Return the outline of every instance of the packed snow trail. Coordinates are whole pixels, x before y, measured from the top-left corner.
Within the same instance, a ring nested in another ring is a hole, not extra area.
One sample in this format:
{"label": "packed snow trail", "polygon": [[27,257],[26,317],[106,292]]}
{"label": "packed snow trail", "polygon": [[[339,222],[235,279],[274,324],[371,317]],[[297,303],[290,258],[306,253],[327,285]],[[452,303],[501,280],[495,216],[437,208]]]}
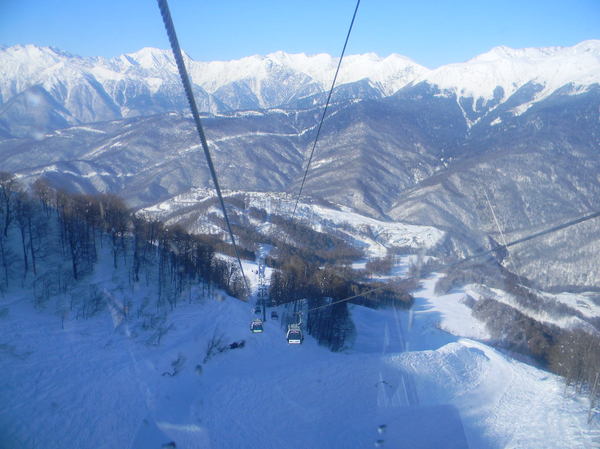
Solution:
{"label": "packed snow trail", "polygon": [[[526,448],[595,448],[600,434],[598,423],[587,425],[584,414],[589,402],[583,397],[577,396],[570,390],[565,396],[563,380],[557,376],[511,358],[483,343],[490,337],[482,323],[471,316],[470,310],[462,301],[466,295],[464,291],[456,290],[444,295],[435,295],[434,288],[440,275],[432,275],[422,281],[422,288],[416,292],[414,309],[415,323],[408,337],[410,347],[419,351],[407,354],[405,361],[421,374],[415,377],[419,394],[424,403],[447,401],[455,405],[461,414],[471,448],[494,447],[509,449]],[[434,370],[428,371],[437,364],[422,363],[422,358],[432,361],[439,358],[440,363]],[[464,359],[465,349],[471,355]]]}

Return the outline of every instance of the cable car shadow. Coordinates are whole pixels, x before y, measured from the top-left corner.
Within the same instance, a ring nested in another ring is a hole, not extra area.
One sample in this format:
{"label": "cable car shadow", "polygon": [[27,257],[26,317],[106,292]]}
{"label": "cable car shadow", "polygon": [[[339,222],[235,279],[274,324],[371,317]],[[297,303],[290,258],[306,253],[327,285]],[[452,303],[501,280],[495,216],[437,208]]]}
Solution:
{"label": "cable car shadow", "polygon": [[435,350],[450,343],[458,341],[459,337],[443,329],[442,325],[444,317],[428,297],[416,295],[413,306],[407,314],[407,350]]}
{"label": "cable car shadow", "polygon": [[354,342],[349,350],[351,352],[374,353],[390,354],[410,351],[435,350],[450,343],[458,341],[458,337],[441,329],[442,315],[431,308],[423,307],[416,302],[412,310],[406,310],[390,308],[372,309],[356,305],[351,306],[351,316],[356,330]]}

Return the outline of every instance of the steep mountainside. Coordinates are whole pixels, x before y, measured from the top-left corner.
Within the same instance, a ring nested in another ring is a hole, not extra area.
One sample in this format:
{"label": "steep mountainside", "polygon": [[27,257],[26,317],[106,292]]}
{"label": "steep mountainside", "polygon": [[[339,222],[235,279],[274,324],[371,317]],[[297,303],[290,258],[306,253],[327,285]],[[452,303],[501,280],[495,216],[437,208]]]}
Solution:
{"label": "steep mountainside", "polygon": [[598,67],[600,63],[600,41],[591,40],[582,42],[572,47],[557,47],[514,49],[502,46],[495,48],[464,63],[450,64],[429,72],[414,81],[414,85],[423,82],[435,86],[444,92],[454,94],[461,99],[460,103],[469,122],[475,122],[484,115],[506,101],[526,85],[536,85],[536,90],[530,102],[523,102],[519,105],[513,105],[517,114],[527,109],[534,102],[545,98],[564,86],[569,85],[574,87],[585,86],[600,82]]}
{"label": "steep mountainside", "polygon": [[[380,59],[371,54],[347,58],[347,70],[326,120],[305,187],[305,194],[347,206],[363,214],[420,225],[431,225],[448,232],[449,242],[444,248],[460,255],[488,246],[488,236],[497,241],[509,240],[600,209],[600,41],[587,41],[573,47],[513,50],[501,47],[461,64],[448,65],[432,71],[406,68],[410,62],[398,56]],[[123,196],[135,207],[148,207],[197,188],[212,188],[190,119],[179,113],[164,113],[76,126],[48,132],[41,126],[31,138],[14,138],[28,133],[29,123],[44,122],[58,128],[76,120],[95,120],[84,112],[90,110],[110,118],[117,97],[123,100],[116,116],[124,115],[123,104],[139,104],[138,114],[156,112],[157,96],[146,97],[134,88],[126,97],[103,87],[119,73],[119,82],[150,83],[156,93],[170,85],[168,108],[185,108],[169,53],[150,48],[112,60],[77,58],[57,51],[29,46],[4,49],[1,57],[11,54],[41,63],[36,72],[24,63],[3,66],[2,79],[45,80],[37,84],[23,81],[2,84],[3,105],[0,110],[0,135],[14,135],[0,140],[0,163],[2,170],[13,171],[26,181],[42,176],[67,189],[86,192],[109,191]],[[253,107],[287,101],[287,107],[262,110],[227,111],[203,117],[222,185],[230,190],[296,193],[320,115],[327,70],[333,69],[334,60],[326,55],[287,55],[281,52],[265,57],[251,57],[228,63],[189,63],[198,84],[215,105],[227,103],[217,92],[227,90],[231,107]],[[598,270],[590,272],[600,245],[595,221],[562,232],[525,249],[515,248],[512,269],[542,283],[546,287],[571,285],[594,286],[600,282]],[[75,108],[65,100],[75,101],[74,88],[82,84],[71,80],[86,80],[88,88],[105,94]],[[94,80],[73,66],[98,74]],[[20,89],[30,90],[5,100]],[[277,83],[287,78],[285,89]]]}
{"label": "steep mountainside", "polygon": [[[515,239],[542,229],[600,209],[600,123],[597,116],[600,103],[600,87],[596,86],[584,94],[573,94],[565,89],[536,104],[518,117],[498,111],[494,126],[482,123],[472,128],[459,153],[454,153],[446,168],[404,192],[388,213],[395,219],[417,223],[426,222],[443,228],[468,229],[471,236],[477,233],[492,235],[498,241]],[[600,243],[597,222],[592,221],[554,235],[525,248],[516,247],[517,262],[513,269],[548,286],[572,284],[596,285],[600,280],[592,268]]]}

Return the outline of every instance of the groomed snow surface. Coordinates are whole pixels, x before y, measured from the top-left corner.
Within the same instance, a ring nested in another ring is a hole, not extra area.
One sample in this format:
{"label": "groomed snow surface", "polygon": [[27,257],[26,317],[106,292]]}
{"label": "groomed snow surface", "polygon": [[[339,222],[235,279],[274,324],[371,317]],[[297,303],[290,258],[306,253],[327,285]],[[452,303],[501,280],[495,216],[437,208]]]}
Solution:
{"label": "groomed snow surface", "polygon": [[[222,296],[201,299],[195,291],[192,303],[182,303],[168,316],[169,331],[158,346],[146,345],[148,334],[136,330],[115,311],[123,297],[133,295],[105,282],[104,295],[112,306],[89,320],[66,319],[63,330],[60,319],[50,310],[34,310],[27,295],[16,293],[2,299],[0,356],[3,368],[0,375],[0,448],[160,448],[173,441],[177,448],[366,448],[370,447],[409,448],[533,449],[597,448],[600,436],[597,426],[586,424],[588,401],[565,389],[560,377],[517,361],[480,342],[488,335],[460,301],[464,293],[436,296],[433,292],[436,276],[423,280],[412,311],[376,310],[351,305],[357,335],[346,352],[332,353],[307,336],[303,345],[287,345],[279,321],[267,321],[264,334],[249,333],[253,305]],[[205,363],[207,343],[216,335],[226,344],[245,340],[245,346],[215,354]],[[253,275],[251,265],[244,268]]]}

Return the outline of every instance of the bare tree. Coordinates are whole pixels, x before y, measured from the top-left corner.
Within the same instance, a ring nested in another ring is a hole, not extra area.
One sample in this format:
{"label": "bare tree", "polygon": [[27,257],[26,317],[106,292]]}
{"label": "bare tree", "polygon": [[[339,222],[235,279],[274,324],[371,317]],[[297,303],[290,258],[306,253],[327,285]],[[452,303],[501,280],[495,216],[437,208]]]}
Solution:
{"label": "bare tree", "polygon": [[26,192],[20,191],[15,196],[14,214],[20,232],[24,269],[23,278],[25,279],[28,273],[29,267],[29,258],[31,242],[31,234],[29,233],[33,211],[32,205],[29,196]]}
{"label": "bare tree", "polygon": [[116,195],[108,194],[100,195],[100,209],[106,231],[110,234],[112,242],[113,260],[114,267],[117,268],[117,259],[120,252],[124,253],[125,247],[125,235],[128,229],[130,213],[123,200]]}
{"label": "bare tree", "polygon": [[3,213],[3,217],[2,232],[5,238],[8,236],[8,229],[12,220],[14,219],[13,212],[14,198],[21,189],[14,175],[6,172],[0,172],[0,208]]}
{"label": "bare tree", "polygon": [[32,191],[35,197],[39,200],[42,207],[47,216],[49,216],[52,209],[51,210],[52,199],[54,195],[54,189],[52,189],[46,180],[42,178],[38,178],[32,185]]}

